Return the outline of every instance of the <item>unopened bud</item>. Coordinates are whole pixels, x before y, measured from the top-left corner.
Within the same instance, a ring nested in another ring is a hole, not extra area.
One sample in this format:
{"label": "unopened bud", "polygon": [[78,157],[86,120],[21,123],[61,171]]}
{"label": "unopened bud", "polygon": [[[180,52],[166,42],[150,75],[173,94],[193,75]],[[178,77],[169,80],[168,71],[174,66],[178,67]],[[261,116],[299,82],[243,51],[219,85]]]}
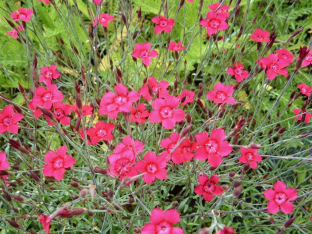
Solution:
{"label": "unopened bud", "polygon": [[198,233],[199,234],[209,234],[210,233],[208,228],[208,231],[207,228],[203,228],[205,229],[201,229]]}
{"label": "unopened bud", "polygon": [[107,193],[107,197],[108,199],[112,199],[114,194],[112,190],[110,189],[108,189]]}
{"label": "unopened bud", "polygon": [[270,222],[271,222],[275,224],[276,223],[273,217],[269,216],[269,218],[268,218]]}
{"label": "unopened bud", "polygon": [[237,198],[239,197],[242,192],[243,188],[244,187],[238,187],[234,189],[233,196]]}
{"label": "unopened bud", "polygon": [[69,184],[74,187],[77,188],[81,186],[76,182],[70,182]]}
{"label": "unopened bud", "polygon": [[232,172],[229,173],[230,178],[231,177],[234,177],[236,173],[232,171]]}
{"label": "unopened bud", "polygon": [[248,145],[248,148],[257,149],[263,148],[262,147],[260,144],[256,143],[252,143]]}
{"label": "unopened bud", "polygon": [[107,170],[98,166],[95,166],[94,168],[95,172],[105,175],[107,175]]}
{"label": "unopened bud", "polygon": [[22,202],[26,201],[21,197],[16,195],[10,194],[10,196],[14,198],[14,199],[18,201]]}
{"label": "unopened bud", "polygon": [[294,217],[290,219],[285,222],[284,227],[287,228],[292,225],[292,224],[295,220],[297,217]]}
{"label": "unopened bud", "polygon": [[241,185],[242,181],[236,181],[233,186],[235,188]]}
{"label": "unopened bud", "polygon": [[82,197],[86,196],[87,192],[87,190],[86,189],[82,189],[81,191],[80,189],[79,196]]}
{"label": "unopened bud", "polygon": [[14,220],[6,219],[7,222],[13,227],[19,229],[21,228],[19,224],[15,221]]}

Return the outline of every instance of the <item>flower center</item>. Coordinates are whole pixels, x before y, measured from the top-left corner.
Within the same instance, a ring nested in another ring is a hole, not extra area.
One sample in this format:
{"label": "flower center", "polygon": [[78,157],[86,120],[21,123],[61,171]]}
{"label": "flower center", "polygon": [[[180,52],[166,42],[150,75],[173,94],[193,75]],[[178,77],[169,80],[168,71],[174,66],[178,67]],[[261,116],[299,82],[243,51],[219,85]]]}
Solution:
{"label": "flower center", "polygon": [[141,54],[141,57],[148,57],[148,52],[146,50],[142,50],[140,54]]}
{"label": "flower center", "polygon": [[166,118],[172,118],[173,114],[173,112],[171,108],[169,107],[165,107],[161,109],[160,113],[161,117]]}
{"label": "flower center", "polygon": [[277,71],[278,69],[278,67],[274,62],[271,67],[272,70]]}
{"label": "flower center", "polygon": [[53,96],[53,94],[49,92],[45,93],[42,97],[42,101],[46,102],[52,100]]}
{"label": "flower center", "polygon": [[51,71],[47,71],[49,72],[45,72],[47,73],[45,74],[47,78],[51,78],[53,73]]}
{"label": "flower center", "polygon": [[167,26],[167,20],[161,20],[160,22],[160,26],[163,27]]}
{"label": "flower center", "polygon": [[223,92],[220,91],[216,93],[218,95],[216,95],[219,100],[224,101],[227,99],[227,95]]}
{"label": "flower center", "polygon": [[285,59],[289,58],[286,56],[288,55],[286,55],[281,56]]}
{"label": "flower center", "polygon": [[64,116],[64,113],[62,109],[57,109],[55,112],[55,114],[57,118],[58,119],[59,119]]}
{"label": "flower center", "polygon": [[214,185],[208,182],[207,182],[204,187],[204,191],[207,192],[211,192],[211,194],[214,190]]}
{"label": "flower center", "polygon": [[10,126],[12,123],[13,122],[12,117],[7,117],[3,119],[3,125],[8,126]]}
{"label": "flower center", "polygon": [[307,91],[305,87],[304,87],[300,90],[304,93],[308,92]]}
{"label": "flower center", "polygon": [[205,148],[208,153],[216,153],[218,149],[218,145],[216,141],[212,140],[208,140],[210,141],[206,144],[205,143]]}
{"label": "flower center", "polygon": [[119,104],[120,105],[121,105],[127,102],[127,97],[121,96],[117,96],[119,97],[115,98],[115,102]]}
{"label": "flower center", "polygon": [[64,159],[60,157],[58,157],[54,162],[53,164],[55,169],[63,168],[64,166]]}
{"label": "flower center", "polygon": [[261,40],[263,40],[263,39],[262,35],[258,35],[257,38]]}
{"label": "flower center", "polygon": [[146,165],[146,170],[148,173],[155,174],[158,170],[158,168],[156,164],[154,163],[150,163]]}
{"label": "flower center", "polygon": [[156,95],[157,91],[159,93],[161,93],[161,91],[162,91],[160,87],[156,86],[152,88],[154,94],[155,93]]}
{"label": "flower center", "polygon": [[106,136],[107,134],[107,133],[106,129],[101,129],[97,132],[97,136],[102,137]]}
{"label": "flower center", "polygon": [[171,228],[172,224],[170,224],[170,223],[166,221],[164,221],[160,222],[158,225],[157,223],[156,229],[156,233],[161,234],[168,234],[172,233],[171,230],[172,232]]}
{"label": "flower center", "polygon": [[136,118],[140,119],[141,117],[141,112],[139,111],[137,111],[135,117],[136,115]]}
{"label": "flower center", "polygon": [[213,28],[217,29],[220,25],[220,21],[216,19],[213,19],[209,21],[209,25]]}
{"label": "flower center", "polygon": [[182,148],[182,152],[185,153],[190,153],[191,151],[190,147],[188,146],[186,146]]}
{"label": "flower center", "polygon": [[101,22],[106,22],[107,20],[107,19],[103,17],[103,18],[100,19]]}
{"label": "flower center", "polygon": [[254,157],[255,156],[251,153],[247,153],[246,156],[246,157],[250,162]]}
{"label": "flower center", "polygon": [[130,167],[129,162],[130,164],[129,159],[125,158],[121,158],[123,159],[119,159],[116,163],[116,170],[118,174],[122,174],[128,172],[129,170],[129,165]]}
{"label": "flower center", "polygon": [[26,18],[26,15],[22,13],[21,15],[20,13],[20,18],[22,19]]}
{"label": "flower center", "polygon": [[238,68],[237,68],[234,70],[236,74],[241,75],[242,73],[242,69]]}
{"label": "flower center", "polygon": [[288,199],[286,194],[282,192],[277,193],[275,195],[275,199],[274,197],[275,202],[279,205],[283,204]]}

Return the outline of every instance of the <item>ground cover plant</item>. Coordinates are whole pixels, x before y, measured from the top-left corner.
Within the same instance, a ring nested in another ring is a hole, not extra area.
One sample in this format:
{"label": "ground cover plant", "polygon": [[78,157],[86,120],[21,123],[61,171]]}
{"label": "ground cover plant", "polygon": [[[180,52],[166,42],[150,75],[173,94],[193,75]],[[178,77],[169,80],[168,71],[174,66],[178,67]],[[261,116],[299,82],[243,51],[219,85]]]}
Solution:
{"label": "ground cover plant", "polygon": [[311,19],[312,7],[309,1],[283,0],[213,0],[88,0],[9,0],[0,2],[1,47],[0,60],[0,233],[87,233],[198,234],[267,233],[311,233],[312,227],[311,144],[312,138],[312,81],[311,70],[312,60]]}

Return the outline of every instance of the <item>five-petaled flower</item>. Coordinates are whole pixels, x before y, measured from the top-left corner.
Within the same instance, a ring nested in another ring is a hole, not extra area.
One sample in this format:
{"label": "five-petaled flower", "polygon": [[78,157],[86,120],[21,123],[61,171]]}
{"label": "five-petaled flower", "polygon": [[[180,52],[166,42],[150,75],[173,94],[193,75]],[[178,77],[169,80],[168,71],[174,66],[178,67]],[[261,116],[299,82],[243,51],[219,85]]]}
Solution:
{"label": "five-petaled flower", "polygon": [[180,51],[185,49],[185,46],[182,46],[182,41],[174,42],[176,41],[171,41],[169,44],[168,50],[173,51]]}
{"label": "five-petaled flower", "polygon": [[23,120],[23,115],[18,113],[14,113],[14,110],[12,106],[7,106],[3,108],[2,112],[0,112],[0,133],[4,133],[7,131],[14,134],[18,133],[18,123],[22,118]]}
{"label": "five-petaled flower", "polygon": [[193,142],[188,138],[189,139],[187,139],[180,143],[176,150],[172,153],[171,159],[174,163],[178,164],[189,161],[190,160],[194,157],[194,151],[197,147],[197,143]]}
{"label": "five-petaled flower", "polygon": [[208,35],[212,35],[216,33],[218,30],[221,31],[226,30],[228,27],[228,25],[226,21],[226,17],[223,15],[213,12],[209,11],[206,16],[207,18],[208,19],[203,19],[200,21],[200,25],[206,28]]}
{"label": "five-petaled flower", "polygon": [[270,33],[267,31],[265,31],[261,29],[255,29],[255,30],[251,36],[250,34],[250,38],[255,41],[258,42],[270,42],[270,38],[269,37]]}
{"label": "five-petaled flower", "polygon": [[302,94],[309,97],[312,91],[312,87],[307,85],[303,82],[303,83],[297,85],[297,86],[300,90]]}
{"label": "five-petaled flower", "polygon": [[144,124],[149,115],[149,112],[147,111],[144,103],[139,103],[136,107],[134,106],[131,107],[131,113],[130,122],[135,122],[139,124]]}
{"label": "five-petaled flower", "polygon": [[110,123],[105,123],[102,121],[100,121],[96,123],[95,126],[87,130],[87,134],[90,136],[91,142],[95,146],[98,142],[102,140],[107,141],[112,141],[114,137],[113,138],[112,132],[115,127],[115,124],[108,122]]}
{"label": "five-petaled flower", "polygon": [[18,31],[23,31],[24,30],[23,26],[19,26],[18,24],[17,29],[17,30],[13,28],[10,32],[9,30],[8,33],[7,32],[6,36],[10,36],[10,34],[12,38],[17,39],[18,33]]}
{"label": "five-petaled flower", "polygon": [[61,181],[65,172],[65,169],[69,168],[75,164],[75,158],[72,157],[66,154],[67,150],[67,146],[62,146],[58,148],[56,152],[54,151],[49,151],[45,156],[44,161],[48,163],[44,165],[43,170],[43,174],[46,176],[53,177],[56,179]]}
{"label": "five-petaled flower", "polygon": [[207,160],[208,158],[208,162],[212,167],[217,167],[221,164],[223,159],[222,158],[227,156],[231,153],[232,149],[232,148],[229,143],[225,141],[226,134],[225,133],[223,129],[219,128],[217,129],[212,130],[210,137],[208,136],[207,132],[198,133],[195,137],[196,137],[197,143],[200,147],[196,150],[195,154],[195,158],[201,161]]}
{"label": "five-petaled flower", "polygon": [[229,85],[223,85],[222,83],[218,83],[214,86],[214,90],[208,92],[207,95],[206,95],[209,100],[213,101],[218,104],[222,103],[233,104],[235,103],[235,101],[234,97],[229,97],[233,94],[234,90],[233,86]]}
{"label": "five-petaled flower", "polygon": [[278,74],[280,74],[286,77],[287,77],[288,74],[287,69],[284,68],[290,64],[287,61],[283,60],[279,60],[277,55],[273,54],[269,54],[267,58],[261,58],[259,62],[259,65],[266,70],[266,73],[269,80],[272,80],[276,78]]}
{"label": "five-petaled flower", "polygon": [[203,195],[204,200],[209,202],[213,200],[215,194],[217,196],[223,193],[223,191],[221,185],[216,185],[219,181],[219,177],[216,175],[211,176],[210,178],[206,175],[202,176],[199,176],[198,179],[199,185],[195,187],[194,192],[199,195]]}
{"label": "five-petaled flower", "polygon": [[33,107],[41,106],[47,109],[49,109],[51,108],[53,103],[64,100],[63,99],[63,94],[59,91],[57,89],[57,85],[51,84],[52,85],[48,85],[47,88],[42,87],[35,88],[35,95],[32,100]]}
{"label": "five-petaled flower", "polygon": [[[295,109],[293,110],[294,114],[298,117],[295,117],[294,119],[299,121],[302,120],[303,115],[305,115],[305,122],[308,123],[309,123],[310,119],[311,117],[312,119],[312,114],[308,113],[302,114],[307,111],[305,109],[303,110],[299,109]],[[300,115],[300,116],[297,115],[301,114]]]}
{"label": "five-petaled flower", "polygon": [[[164,149],[166,149],[166,151],[163,151],[160,156],[164,157],[168,162],[171,159],[172,155],[172,151],[175,147],[180,137],[178,133],[174,132],[172,132],[170,136],[170,138],[166,138],[164,139],[160,142],[160,146]],[[171,153],[171,154],[169,157],[168,155]]]}
{"label": "five-petaled flower", "polygon": [[150,52],[151,47],[151,43],[144,43],[142,44],[137,44],[135,45],[135,49],[133,53],[131,54],[133,57],[142,59],[142,63],[147,67],[151,62],[152,61],[151,58],[157,57],[159,54],[155,51],[157,50],[151,50]]}
{"label": "five-petaled flower", "polygon": [[185,119],[185,114],[183,110],[181,109],[176,109],[179,105],[179,99],[173,96],[168,96],[164,99],[155,99],[152,104],[152,108],[153,107],[155,111],[150,111],[149,121],[153,123],[161,122],[162,123],[162,127],[166,129],[173,129],[176,123],[177,122],[181,122]]}
{"label": "five-petaled flower", "polygon": [[274,190],[270,188],[264,192],[264,195],[267,200],[269,200],[268,207],[268,212],[271,213],[278,213],[280,209],[281,209],[283,213],[288,213],[286,214],[292,213],[293,209],[293,204],[289,201],[295,200],[297,196],[297,192],[295,189],[291,188],[286,189],[286,184],[280,181],[277,181],[274,185]]}
{"label": "five-petaled flower", "polygon": [[178,211],[174,209],[171,209],[164,211],[158,208],[154,208],[151,212],[150,223],[145,224],[143,228],[142,229],[141,234],[184,234],[184,232],[182,228],[176,227],[172,227],[172,226],[180,221],[180,217]]}
{"label": "five-petaled flower", "polygon": [[312,50],[307,50],[309,51],[308,54],[304,59],[301,65],[301,67],[305,67],[311,65],[312,65]]}
{"label": "five-petaled flower", "polygon": [[46,4],[49,4],[50,2],[50,0],[39,0],[37,1],[42,1]]}
{"label": "five-petaled flower", "polygon": [[291,64],[294,58],[293,54],[289,51],[286,49],[278,49],[280,50],[276,50],[277,55],[278,53],[278,58],[279,60],[283,60],[287,62],[289,66],[289,64]]}
{"label": "five-petaled flower", "polygon": [[109,22],[115,19],[116,18],[112,16],[107,13],[104,13],[99,16],[95,17],[93,22],[93,26],[95,26],[99,23],[104,27],[108,27]]}
{"label": "five-petaled flower", "polygon": [[183,103],[182,101],[181,106],[184,106],[188,104],[188,103],[192,103],[194,100],[195,92],[191,91],[185,89],[185,90],[182,91],[181,95],[179,95],[177,96],[180,101],[184,100],[183,101]]}
{"label": "five-petaled flower", "polygon": [[45,85],[50,85],[53,78],[54,79],[58,79],[56,78],[60,77],[60,73],[57,69],[57,66],[55,65],[51,65],[48,67],[43,67],[40,69],[40,73],[43,74],[39,76],[39,82],[44,82],[47,84]]}
{"label": "five-petaled flower", "polygon": [[143,180],[144,180],[146,184],[150,184],[157,178],[161,180],[165,180],[167,177],[166,164],[166,160],[165,158],[161,156],[157,157],[155,153],[151,152],[147,152],[144,156],[144,160],[139,161],[135,166],[136,170],[140,172],[144,173]]}
{"label": "five-petaled flower", "polygon": [[94,3],[98,5],[100,5],[102,1],[103,0],[93,0]]}
{"label": "five-petaled flower", "polygon": [[229,13],[228,11],[230,8],[230,6],[226,5],[224,5],[220,7],[221,3],[217,3],[219,2],[212,4],[207,7],[214,12],[227,18],[229,17]]}
{"label": "five-petaled flower", "polygon": [[164,31],[170,33],[172,31],[172,27],[173,27],[175,22],[174,19],[168,19],[161,15],[159,16],[161,17],[157,17],[157,16],[152,19],[152,23],[153,21],[156,25],[157,24],[154,29],[155,33],[158,34]]}
{"label": "five-petaled flower", "polygon": [[12,17],[14,21],[18,21],[20,20],[26,22],[31,20],[31,15],[32,17],[33,11],[31,9],[21,8],[19,8],[17,12],[13,12],[11,15],[11,17]]}
{"label": "five-petaled flower", "polygon": [[263,161],[262,160],[262,158],[260,154],[258,154],[257,149],[247,148],[240,147],[241,152],[242,154],[239,159],[239,162],[247,164],[253,169],[255,169],[257,166],[257,162]]}
{"label": "five-petaled flower", "polygon": [[[53,105],[52,110],[51,110],[58,122],[59,122],[63,125],[69,125],[71,120],[70,117],[66,116],[69,115],[71,113],[71,109],[70,105],[65,104],[61,102],[54,102]],[[48,119],[50,118],[46,118],[49,125],[55,125]]]}
{"label": "five-petaled flower", "polygon": [[6,158],[7,157],[5,153],[4,152],[0,152],[0,170],[2,170],[6,169],[10,167],[10,165]]}
{"label": "five-petaled flower", "polygon": [[244,68],[243,64],[239,62],[236,63],[238,64],[233,63],[233,68],[228,68],[227,73],[228,74],[232,76],[234,76],[238,83],[239,82],[240,82],[247,78],[249,73],[248,71],[243,70]]}
{"label": "five-petaled flower", "polygon": [[155,97],[158,96],[158,98],[166,98],[169,94],[167,89],[169,85],[170,84],[166,81],[162,80],[158,82],[156,78],[152,77],[149,77],[147,83],[148,84],[143,85],[139,92],[140,95],[145,99],[149,101],[153,100],[151,95],[155,95]]}
{"label": "five-petaled flower", "polygon": [[46,233],[46,234],[50,234],[49,230],[50,228],[50,224],[52,219],[47,215],[43,215],[45,214],[38,215],[38,214],[37,212],[37,216],[39,220],[39,221],[42,225]]}
{"label": "five-petaled flower", "polygon": [[[88,116],[93,114],[93,107],[92,107],[88,105],[83,105],[82,108],[82,115],[83,117]],[[77,107],[77,105],[70,105],[72,110],[73,111],[79,116],[81,117],[79,111]]]}
{"label": "five-petaled flower", "polygon": [[133,139],[129,136],[125,136],[127,137],[123,138],[122,142],[117,145],[114,150],[114,153],[117,154],[129,153],[129,152],[135,155],[138,154],[139,154],[143,151],[144,145],[145,144],[141,142]]}
{"label": "five-petaled flower", "polygon": [[235,233],[233,228],[231,227],[224,227],[223,229],[218,231],[216,234],[234,234]]}

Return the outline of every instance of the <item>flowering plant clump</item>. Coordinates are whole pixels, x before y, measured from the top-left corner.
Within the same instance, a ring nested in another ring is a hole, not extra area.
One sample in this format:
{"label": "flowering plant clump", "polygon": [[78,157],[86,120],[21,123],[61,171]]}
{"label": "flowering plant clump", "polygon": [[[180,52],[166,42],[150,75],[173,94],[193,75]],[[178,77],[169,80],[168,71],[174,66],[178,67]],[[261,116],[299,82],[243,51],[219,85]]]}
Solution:
{"label": "flowering plant clump", "polygon": [[310,233],[312,229],[311,143],[312,139],[312,52],[309,1],[302,1],[295,5],[294,1],[168,0],[92,0],[88,1],[56,0],[17,1],[7,0],[0,3],[1,46],[0,69],[0,233],[125,233],[158,234]]}

